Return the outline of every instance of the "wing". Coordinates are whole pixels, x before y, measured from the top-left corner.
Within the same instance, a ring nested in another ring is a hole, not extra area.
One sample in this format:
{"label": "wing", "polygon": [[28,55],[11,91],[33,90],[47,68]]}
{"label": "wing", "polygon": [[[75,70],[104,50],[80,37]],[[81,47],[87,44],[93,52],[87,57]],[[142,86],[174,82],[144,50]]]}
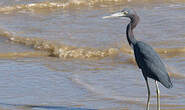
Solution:
{"label": "wing", "polygon": [[161,60],[159,56],[154,50],[152,47],[143,42],[139,41],[134,45],[134,52],[136,60],[137,63],[140,69],[142,69],[143,72],[144,70],[144,75],[160,82],[166,87],[168,88],[172,87],[172,83],[171,82],[168,74],[166,70],[165,66]]}

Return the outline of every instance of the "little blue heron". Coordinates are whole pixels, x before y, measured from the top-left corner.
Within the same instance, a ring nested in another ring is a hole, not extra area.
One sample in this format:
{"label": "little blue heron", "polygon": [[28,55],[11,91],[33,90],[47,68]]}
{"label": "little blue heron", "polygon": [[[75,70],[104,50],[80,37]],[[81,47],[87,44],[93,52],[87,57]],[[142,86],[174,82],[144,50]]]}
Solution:
{"label": "little blue heron", "polygon": [[125,8],[120,12],[116,13],[109,16],[102,17],[105,19],[105,18],[122,17],[126,17],[130,18],[130,23],[127,25],[126,34],[129,45],[133,48],[136,62],[137,62],[138,67],[142,70],[143,75],[146,82],[148,93],[148,97],[146,110],[149,110],[150,96],[150,90],[148,82],[148,78],[151,78],[155,80],[156,89],[157,97],[157,109],[160,110],[160,93],[157,81],[159,82],[167,88],[172,88],[172,86],[173,86],[165,66],[161,60],[159,56],[154,50],[151,46],[141,41],[139,41],[134,38],[133,29],[135,28],[139,21],[139,17],[133,9]]}

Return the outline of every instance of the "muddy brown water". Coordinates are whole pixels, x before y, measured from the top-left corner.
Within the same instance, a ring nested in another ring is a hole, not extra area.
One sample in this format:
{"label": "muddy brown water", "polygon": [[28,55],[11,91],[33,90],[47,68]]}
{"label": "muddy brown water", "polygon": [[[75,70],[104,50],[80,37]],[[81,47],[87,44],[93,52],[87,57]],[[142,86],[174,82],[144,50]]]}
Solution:
{"label": "muddy brown water", "polygon": [[[147,93],[145,83],[141,72],[137,67],[134,60],[133,53],[126,40],[125,31],[129,20],[120,18],[116,19],[102,19],[102,17],[121,10],[125,7],[131,7],[135,9],[140,17],[140,22],[134,32],[136,39],[141,40],[153,46],[160,55],[165,63],[171,77],[174,87],[171,89],[167,89],[160,84],[161,98],[161,108],[165,110],[185,110],[185,17],[185,2],[182,0],[142,0],[138,2],[137,0],[46,0],[1,0],[0,3],[0,84],[0,108],[7,110],[44,110],[72,109],[77,110],[80,108],[108,110],[142,110],[146,107]],[[151,110],[156,110],[156,97],[154,81],[150,79],[151,99]]]}

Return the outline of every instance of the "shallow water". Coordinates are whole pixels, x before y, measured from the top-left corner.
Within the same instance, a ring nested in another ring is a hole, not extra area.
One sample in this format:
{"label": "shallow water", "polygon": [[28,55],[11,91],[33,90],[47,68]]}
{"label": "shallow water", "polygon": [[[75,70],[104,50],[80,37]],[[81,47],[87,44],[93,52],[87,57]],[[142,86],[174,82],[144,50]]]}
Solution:
{"label": "shallow water", "polygon": [[[56,110],[63,109],[80,110],[81,108],[90,109],[113,110],[142,110],[146,107],[147,93],[144,79],[141,72],[137,67],[134,61],[133,53],[126,40],[125,32],[128,19],[102,19],[102,17],[120,10],[124,7],[131,7],[135,9],[140,17],[140,23],[134,31],[136,39],[141,40],[153,46],[163,59],[173,82],[174,87],[171,89],[167,89],[160,85],[161,97],[161,108],[168,110],[185,110],[185,104],[185,29],[184,31],[185,17],[184,13],[185,7],[185,2],[182,0],[175,0],[171,1],[165,0],[161,1],[147,0],[142,0],[138,2],[134,0],[127,1],[125,0],[44,0],[15,0],[1,0],[0,3],[0,57],[0,89],[0,109],[16,110]],[[156,110],[156,97],[154,81],[150,79],[151,99],[151,110]]]}

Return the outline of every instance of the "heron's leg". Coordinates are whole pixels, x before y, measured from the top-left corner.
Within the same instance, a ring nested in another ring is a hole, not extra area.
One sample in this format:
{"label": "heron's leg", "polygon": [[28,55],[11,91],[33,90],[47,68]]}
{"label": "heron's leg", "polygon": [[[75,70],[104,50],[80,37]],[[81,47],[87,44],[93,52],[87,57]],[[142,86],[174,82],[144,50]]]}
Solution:
{"label": "heron's leg", "polygon": [[157,110],[160,110],[160,93],[157,81],[155,80],[156,89],[157,97]]}
{"label": "heron's leg", "polygon": [[149,110],[150,100],[150,90],[147,77],[145,77],[145,79],[147,87],[148,94],[147,105],[146,110]]}

